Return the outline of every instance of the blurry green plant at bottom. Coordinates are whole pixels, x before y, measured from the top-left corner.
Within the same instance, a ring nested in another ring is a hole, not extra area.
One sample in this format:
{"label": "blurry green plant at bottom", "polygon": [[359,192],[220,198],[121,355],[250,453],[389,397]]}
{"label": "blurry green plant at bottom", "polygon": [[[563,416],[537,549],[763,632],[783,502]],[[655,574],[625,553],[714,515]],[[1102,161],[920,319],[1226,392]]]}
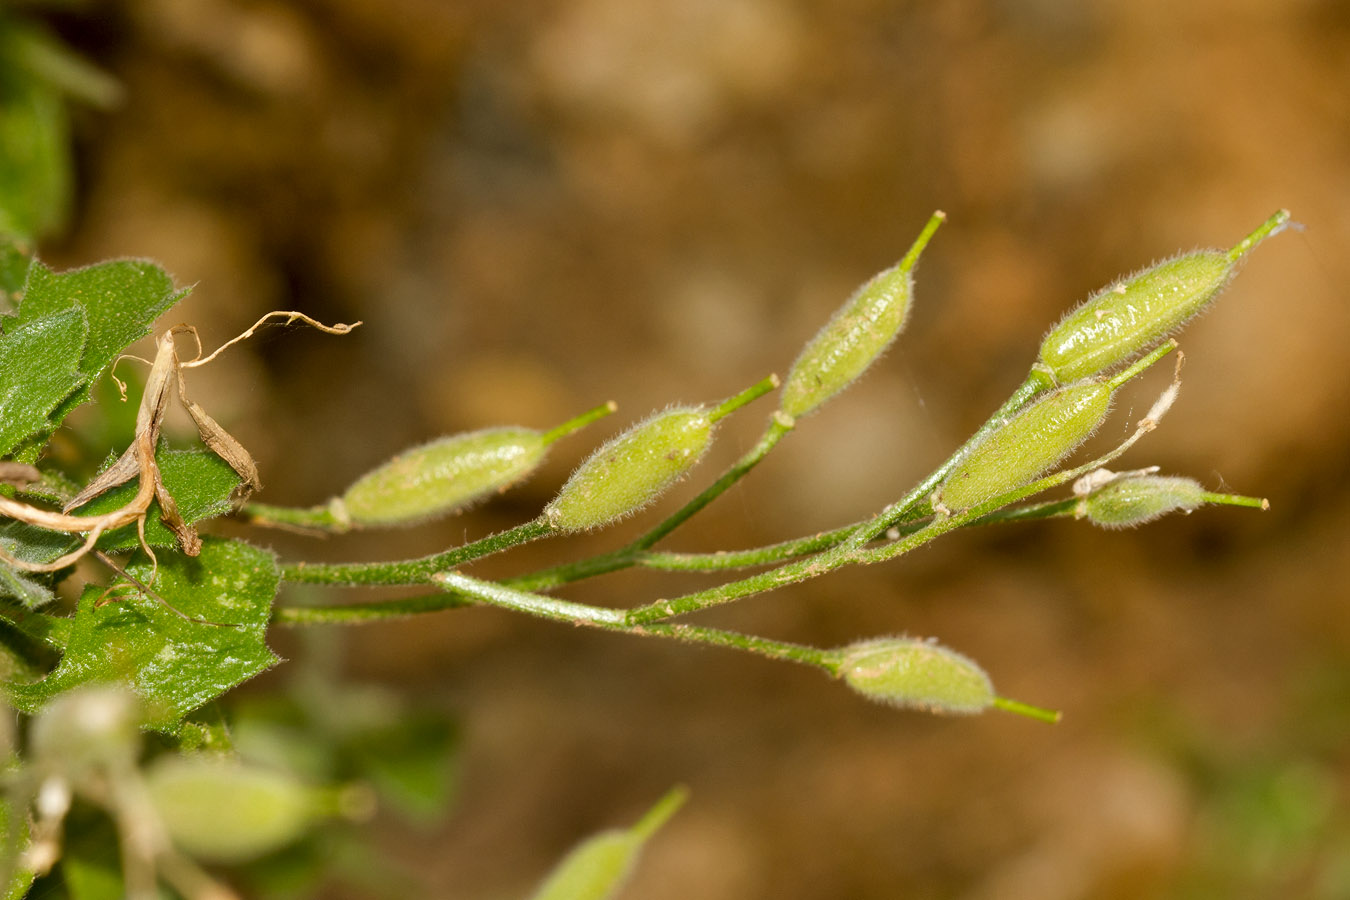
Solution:
{"label": "blurry green plant at bottom", "polygon": [[1206,900],[1217,897],[1239,900],[1275,897],[1303,900],[1338,900],[1350,896],[1350,785],[1346,778],[1350,747],[1346,740],[1346,710],[1350,708],[1350,669],[1343,659],[1329,658],[1303,668],[1284,693],[1277,721],[1259,734],[1236,744],[1228,735],[1203,731],[1166,705],[1155,710],[1150,721],[1131,730],[1167,757],[1186,775],[1196,804],[1185,862],[1168,897],[1178,900]]}

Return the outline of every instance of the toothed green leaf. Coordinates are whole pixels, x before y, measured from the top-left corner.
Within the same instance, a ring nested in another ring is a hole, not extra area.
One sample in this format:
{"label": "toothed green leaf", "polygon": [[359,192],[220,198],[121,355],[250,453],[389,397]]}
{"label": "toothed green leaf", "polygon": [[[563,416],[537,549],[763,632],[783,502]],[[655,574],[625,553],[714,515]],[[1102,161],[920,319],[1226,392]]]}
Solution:
{"label": "toothed green leaf", "polygon": [[0,337],[0,457],[9,455],[26,438],[47,428],[49,414],[85,382],[78,368],[81,355],[86,345],[87,326],[84,312],[76,307],[28,320]]}
{"label": "toothed green leaf", "polygon": [[7,331],[58,311],[77,306],[86,312],[89,329],[83,355],[79,361],[79,370],[85,377],[85,385],[51,414],[50,429],[58,426],[69,412],[89,399],[90,385],[101,377],[112,362],[129,344],[148,334],[155,319],[186,294],[186,290],[175,291],[171,279],[157,264],[142,260],[118,260],[57,273],[35,259],[29,269],[17,313],[0,320],[0,326]]}
{"label": "toothed green leaf", "polygon": [[265,644],[265,632],[280,579],[276,560],[270,553],[238,541],[206,539],[199,557],[191,558],[175,552],[160,552],[157,574],[144,562],[131,567],[131,575],[151,585],[161,600],[147,596],[134,586],[120,581],[112,594],[97,586],[88,586],[80,599],[65,653],[57,668],[40,682],[9,686],[10,703],[30,714],[52,698],[79,685],[117,681],[129,684],[145,702],[150,728],[172,733],[184,716],[273,665],[278,659]]}

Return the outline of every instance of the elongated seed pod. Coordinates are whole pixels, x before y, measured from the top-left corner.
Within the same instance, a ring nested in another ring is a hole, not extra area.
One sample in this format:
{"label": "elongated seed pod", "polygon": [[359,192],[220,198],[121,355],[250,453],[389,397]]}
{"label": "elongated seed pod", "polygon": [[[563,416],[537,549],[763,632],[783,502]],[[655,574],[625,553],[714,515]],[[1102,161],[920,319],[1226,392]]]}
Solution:
{"label": "elongated seed pod", "polygon": [[548,445],[542,432],[522,427],[502,427],[445,437],[405,451],[355,481],[339,500],[349,520],[359,526],[376,527],[412,524],[457,510],[491,493],[507,489],[533,472],[546,455]]}
{"label": "elongated seed pod", "polygon": [[223,863],[244,862],[275,850],[299,838],[324,810],[315,790],[286,775],[266,769],[200,756],[172,756],[163,758],[147,773],[147,787],[152,801],[171,839],[179,848],[200,860]]}
{"label": "elongated seed pod", "polygon": [[686,791],[677,787],[664,797],[632,828],[606,830],[593,835],[576,846],[563,858],[531,897],[531,900],[608,900],[618,894],[636,866],[645,843],[683,803]]}
{"label": "elongated seed pod", "polygon": [[955,467],[933,495],[934,507],[959,512],[1028,483],[1064,458],[1096,430],[1109,411],[1113,387],[1106,381],[1085,380],[1052,391],[994,431]]}
{"label": "elongated seed pod", "polygon": [[544,512],[545,519],[553,529],[564,532],[580,531],[600,527],[647,505],[694,466],[710,446],[715,418],[713,412],[704,407],[677,407],[656,414],[600,447],[579,466]]}
{"label": "elongated seed pod", "polygon": [[860,376],[893,342],[905,323],[913,291],[912,271],[924,246],[946,215],[938,211],[931,219],[906,256],[896,265],[877,274],[854,293],[802,350],[784,383],[780,397],[780,411],[794,418],[812,411]]}
{"label": "elongated seed pod", "polygon": [[901,637],[887,637],[862,641],[843,648],[839,675],[853,689],[870,700],[937,713],[973,714],[984,711],[995,703],[996,696],[989,678],[980,666],[963,655],[930,641]]}
{"label": "elongated seed pod", "polygon": [[1204,504],[1206,493],[1203,487],[1191,478],[1144,474],[1140,475],[1123,475],[1110,481],[1080,501],[1081,514],[1097,525],[1108,528],[1128,528],[1147,523],[1173,511],[1189,512]]}
{"label": "elongated seed pod", "polygon": [[1177,256],[1140,271],[1098,292],[1066,315],[1044,338],[1038,360],[1061,384],[1101,373],[1151,348],[1203,310],[1230,281],[1243,257],[1260,241],[1281,229],[1288,222],[1289,212],[1281,210],[1230,251],[1206,249]]}

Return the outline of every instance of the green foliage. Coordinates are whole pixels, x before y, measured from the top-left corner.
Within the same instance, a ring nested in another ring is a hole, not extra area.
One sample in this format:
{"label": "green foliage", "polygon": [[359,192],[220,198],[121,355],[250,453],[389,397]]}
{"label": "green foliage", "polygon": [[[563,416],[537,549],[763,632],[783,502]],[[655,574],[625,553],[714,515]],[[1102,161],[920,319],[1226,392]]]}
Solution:
{"label": "green foliage", "polygon": [[149,334],[153,322],[188,292],[174,289],[172,279],[156,264],[140,260],[117,260],[59,273],[54,272],[39,261],[34,261],[28,270],[17,313],[0,319],[0,325],[6,332],[64,310],[82,309],[88,323],[88,333],[78,367],[85,380],[84,388],[64,404],[51,419],[50,428],[58,427],[68,413],[89,398],[89,386],[102,376],[115,358],[131,343]]}
{"label": "green foliage", "polygon": [[114,583],[112,596],[99,586],[89,585],[81,596],[63,659],[54,671],[39,683],[9,686],[10,702],[21,711],[32,713],[49,700],[77,686],[105,682],[127,682],[146,701],[148,727],[172,733],[187,714],[275,664],[277,658],[265,644],[265,631],[280,578],[273,555],[240,541],[206,540],[200,556],[194,559],[175,552],[161,552],[157,573],[147,561],[130,567],[130,573],[144,583],[153,581],[155,598],[147,596],[138,586],[124,580]]}
{"label": "green foliage", "polygon": [[9,456],[27,438],[48,426],[50,414],[86,380],[79,370],[80,359],[85,347],[88,330],[86,315],[78,306],[26,320],[0,337],[0,456]]}

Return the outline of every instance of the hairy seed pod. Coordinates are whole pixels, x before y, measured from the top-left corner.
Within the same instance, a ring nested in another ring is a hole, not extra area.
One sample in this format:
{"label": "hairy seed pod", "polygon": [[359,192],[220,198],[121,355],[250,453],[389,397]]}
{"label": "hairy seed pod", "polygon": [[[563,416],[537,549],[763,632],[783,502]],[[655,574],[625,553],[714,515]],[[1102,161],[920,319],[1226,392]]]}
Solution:
{"label": "hairy seed pod", "polygon": [[1113,388],[1109,381],[1085,380],[1052,391],[991,433],[958,464],[934,493],[933,506],[952,512],[963,511],[1028,483],[1064,458],[1096,430],[1109,411]]}
{"label": "hairy seed pod", "polygon": [[403,452],[355,481],[339,500],[352,524],[371,527],[412,524],[457,510],[493,492],[502,491],[529,475],[542,461],[548,449],[543,432],[521,427],[502,427],[445,437]]}
{"label": "hairy seed pod", "polygon": [[600,447],[579,466],[543,513],[552,529],[564,532],[580,531],[600,527],[641,508],[652,501],[696,464],[711,444],[715,414],[705,407],[677,407],[656,414]]}
{"label": "hairy seed pod", "polygon": [[625,830],[608,830],[592,836],[571,850],[530,900],[603,900],[612,896],[628,879],[642,847],[642,837]]}
{"label": "hairy seed pod", "polygon": [[299,838],[325,809],[315,790],[282,773],[200,755],[165,757],[150,769],[146,778],[150,797],[175,845],[194,857],[208,862],[239,863],[269,853]]}
{"label": "hairy seed pod", "polygon": [[904,258],[894,266],[877,274],[854,293],[805,347],[794,363],[781,391],[780,411],[796,419],[815,409],[860,376],[892,343],[904,325],[913,291],[912,271],[924,246],[946,215],[940,212],[935,214]]}
{"label": "hairy seed pod", "polygon": [[556,866],[532,896],[530,900],[607,900],[617,895],[635,867],[645,843],[683,803],[687,792],[682,788],[676,788],[663,797],[636,825],[628,829],[609,829],[593,835],[574,847]]}
{"label": "hairy seed pod", "polygon": [[843,648],[839,675],[853,689],[869,699],[930,712],[970,714],[982,712],[995,703],[996,696],[989,678],[982,668],[965,656],[930,641],[900,637],[885,637],[858,642]]}
{"label": "hairy seed pod", "polygon": [[1243,257],[1260,241],[1281,229],[1288,221],[1289,213],[1280,211],[1230,251],[1206,249],[1177,256],[1138,272],[1098,292],[1064,317],[1043,340],[1038,361],[1062,384],[1097,374],[1127,361],[1149,349],[1203,310],[1230,281]]}
{"label": "hairy seed pod", "polygon": [[1203,487],[1193,479],[1183,477],[1142,474],[1138,475],[1123,475],[1112,480],[1082,499],[1079,506],[1080,514],[1099,526],[1110,528],[1127,528],[1146,523],[1174,511],[1189,512],[1204,504],[1206,492]]}

